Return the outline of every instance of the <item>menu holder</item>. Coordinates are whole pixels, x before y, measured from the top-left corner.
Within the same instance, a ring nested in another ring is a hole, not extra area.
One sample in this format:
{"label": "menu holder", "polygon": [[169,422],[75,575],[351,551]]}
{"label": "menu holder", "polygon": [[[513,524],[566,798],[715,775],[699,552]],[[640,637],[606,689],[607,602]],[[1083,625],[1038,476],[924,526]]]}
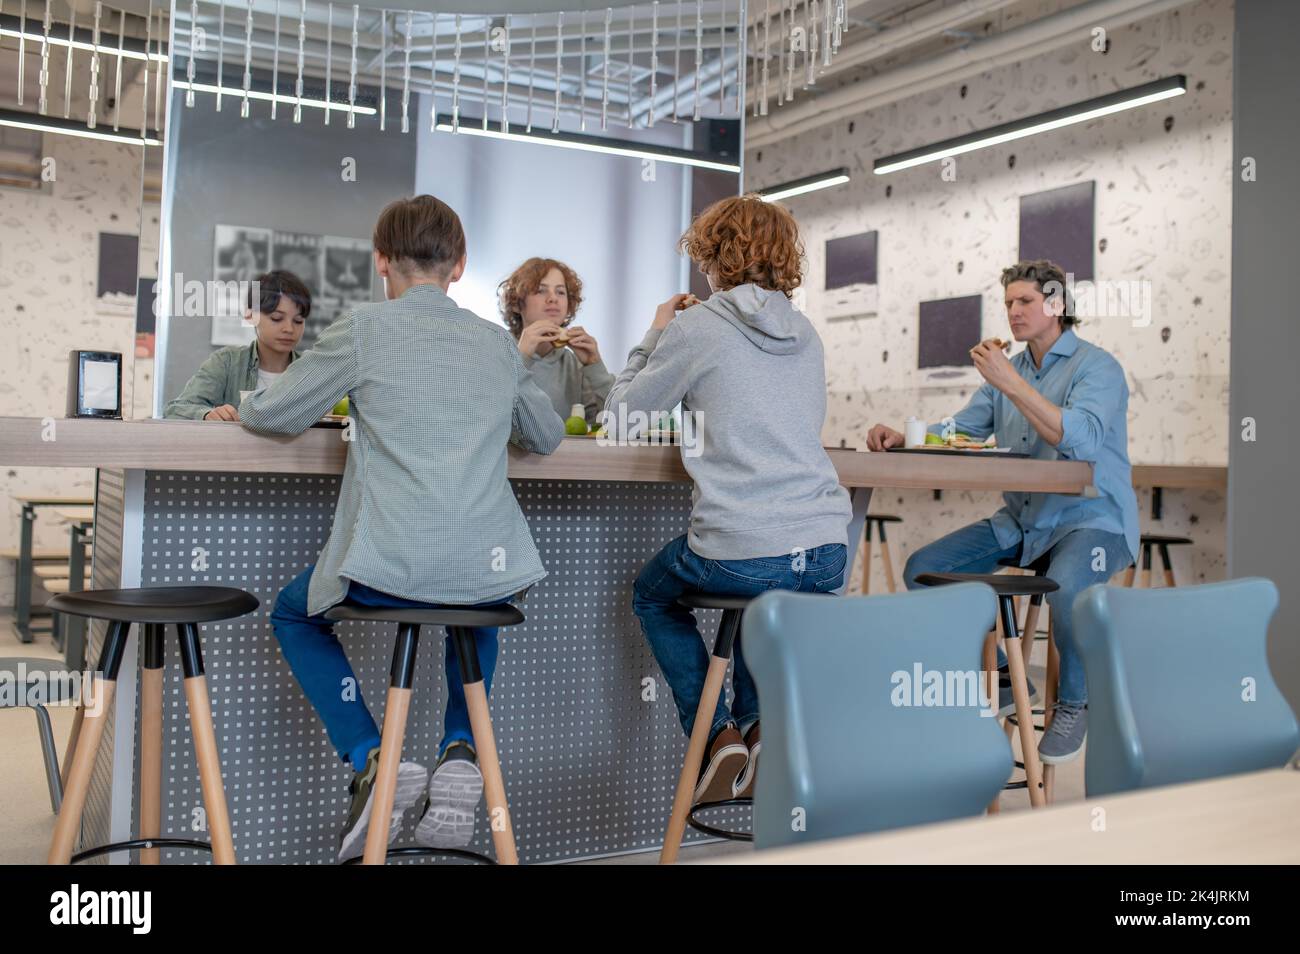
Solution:
{"label": "menu holder", "polygon": [[72,350],[69,354],[69,363],[66,417],[74,418],[122,419],[122,353],[81,350]]}

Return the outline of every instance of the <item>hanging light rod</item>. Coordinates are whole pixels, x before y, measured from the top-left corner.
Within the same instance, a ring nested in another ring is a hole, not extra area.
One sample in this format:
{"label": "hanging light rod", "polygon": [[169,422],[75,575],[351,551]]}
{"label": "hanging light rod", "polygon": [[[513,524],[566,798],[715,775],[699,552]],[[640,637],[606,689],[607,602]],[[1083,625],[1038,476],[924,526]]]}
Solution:
{"label": "hanging light rod", "polygon": [[[377,113],[377,108],[359,105],[350,106],[347,101],[331,101],[327,103],[324,99],[303,97],[300,102],[295,95],[283,94],[275,94],[250,88],[247,94],[250,99],[293,105],[300,103],[303,107],[325,108],[346,113],[350,110],[358,115],[373,115]],[[215,94],[219,91],[224,96],[241,98],[245,95],[242,87],[197,82],[191,83],[186,80],[173,80],[172,84],[173,88]]]}
{"label": "hanging light rod", "polygon": [[[19,16],[5,14],[0,17],[0,37],[26,38],[30,41],[42,42],[45,38],[39,18],[27,18],[25,28]],[[116,35],[101,31],[99,44],[93,43],[93,30],[76,28],[71,43],[74,49],[92,52],[97,50],[102,54],[116,56],[119,52]],[[144,40],[123,36],[121,54],[123,58],[149,61],[166,60],[168,55],[152,50],[146,51]],[[57,25],[65,30],[62,37],[51,32],[48,38],[49,46],[66,47],[70,44],[64,24]]]}
{"label": "hanging light rod", "polygon": [[45,116],[8,109],[0,109],[0,126],[5,126],[42,132],[137,145],[161,145],[161,140],[152,136],[142,136],[141,131],[121,128],[115,132],[110,129],[98,128],[92,130],[79,121],[52,116]]}
{"label": "hanging light rod", "polygon": [[754,190],[764,201],[777,201],[791,197],[835,186],[850,181],[849,170],[844,167],[812,175],[775,186]]}
{"label": "hanging light rod", "polygon": [[882,175],[1094,119],[1114,113],[1181,95],[1186,92],[1186,76],[1179,74],[1135,87],[1002,124],[987,129],[875,160],[872,172]]}
{"label": "hanging light rod", "polygon": [[[500,121],[489,121],[486,128],[481,128],[479,119],[461,116],[457,134],[480,136],[518,142],[526,142],[599,153],[654,160],[700,168],[739,173],[741,168],[738,163],[712,159],[689,150],[663,146],[655,146],[577,133],[555,133],[539,128],[530,133],[502,132]],[[436,127],[439,131],[453,132],[452,116],[438,114]]]}

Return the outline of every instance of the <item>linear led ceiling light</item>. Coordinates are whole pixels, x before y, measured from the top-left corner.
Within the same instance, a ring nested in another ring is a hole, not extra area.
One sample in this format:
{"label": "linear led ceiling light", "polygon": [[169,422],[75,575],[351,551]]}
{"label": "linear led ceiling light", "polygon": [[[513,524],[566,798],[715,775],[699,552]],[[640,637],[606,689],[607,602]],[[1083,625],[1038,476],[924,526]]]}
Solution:
{"label": "linear led ceiling light", "polygon": [[161,141],[153,136],[142,136],[140,131],[123,128],[116,131],[104,128],[89,129],[84,123],[74,120],[51,116],[45,116],[8,109],[0,109],[0,125],[37,131],[99,140],[134,144],[161,145]]}
{"label": "linear led ceiling light", "polygon": [[1116,92],[937,143],[878,159],[873,163],[873,173],[882,175],[1090,120],[1180,95],[1186,92],[1186,76],[1179,74],[1126,90]]}
{"label": "linear led ceiling light", "polygon": [[739,173],[741,168],[737,163],[712,159],[689,150],[663,146],[656,146],[575,133],[553,133],[546,130],[538,130],[531,133],[503,131],[499,121],[489,121],[485,130],[479,118],[461,117],[458,126],[454,124],[451,116],[439,114],[435,128],[440,131],[480,136],[511,141],[533,143],[607,154],[654,160],[702,168]]}
{"label": "linear led ceiling light", "polygon": [[776,201],[845,183],[850,180],[848,169],[842,167],[829,171],[820,173],[774,186],[755,190],[764,201]]}

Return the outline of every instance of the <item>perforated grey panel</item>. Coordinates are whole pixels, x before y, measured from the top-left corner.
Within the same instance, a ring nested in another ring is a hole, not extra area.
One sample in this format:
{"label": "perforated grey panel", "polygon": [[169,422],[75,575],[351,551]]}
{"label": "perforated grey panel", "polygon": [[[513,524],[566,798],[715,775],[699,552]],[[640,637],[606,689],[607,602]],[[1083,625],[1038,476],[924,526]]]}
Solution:
{"label": "perforated grey panel", "polygon": [[[671,697],[630,608],[631,586],[641,566],[662,545],[685,530],[690,503],[689,484],[515,481],[515,490],[550,574],[526,597],[524,625],[503,630],[491,708],[521,862],[560,861],[654,847],[661,842],[685,745]],[[214,584],[241,587],[263,603],[250,617],[202,626],[203,648],[237,856],[241,862],[332,863],[346,809],[350,769],[338,759],[278,650],[267,619],[279,589],[314,560],[329,531],[339,481],[335,477],[150,473],[146,482],[142,585]],[[189,734],[175,634],[168,632],[165,692],[163,832],[193,838],[203,804]],[[403,756],[431,767],[441,733],[443,704],[443,634],[424,630]],[[389,625],[346,623],[338,629],[375,718],[381,720],[395,633]],[[732,809],[709,820],[744,828],[748,813]],[[474,849],[492,854],[482,806]],[[700,613],[702,629],[711,646],[719,613]],[[205,862],[203,854],[164,852],[171,863]],[[411,843],[412,817],[399,843]]]}

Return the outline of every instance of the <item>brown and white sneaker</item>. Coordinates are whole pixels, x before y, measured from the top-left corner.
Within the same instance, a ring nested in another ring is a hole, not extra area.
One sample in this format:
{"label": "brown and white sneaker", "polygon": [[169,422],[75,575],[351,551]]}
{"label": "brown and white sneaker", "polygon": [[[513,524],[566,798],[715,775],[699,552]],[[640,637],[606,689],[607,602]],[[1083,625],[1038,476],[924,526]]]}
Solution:
{"label": "brown and white sneaker", "polygon": [[748,751],[737,728],[729,724],[719,732],[706,753],[706,761],[694,794],[694,804],[709,803],[730,799],[737,779],[744,769],[748,759]]}
{"label": "brown and white sneaker", "polygon": [[747,748],[748,760],[744,770],[737,779],[733,798],[752,798],[756,776],[758,760],[761,748],[760,722],[755,722],[745,735],[743,741]]}

